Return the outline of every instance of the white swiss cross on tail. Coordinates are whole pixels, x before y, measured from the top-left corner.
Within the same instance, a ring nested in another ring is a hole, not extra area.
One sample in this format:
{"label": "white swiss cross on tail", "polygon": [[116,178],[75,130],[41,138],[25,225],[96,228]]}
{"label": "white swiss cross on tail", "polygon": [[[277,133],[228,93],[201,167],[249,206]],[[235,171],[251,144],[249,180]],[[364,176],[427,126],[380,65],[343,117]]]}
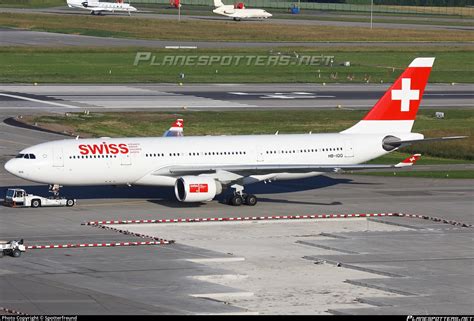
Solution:
{"label": "white swiss cross on tail", "polygon": [[183,121],[182,119],[178,119],[174,124],[173,128],[174,127],[183,127]]}
{"label": "white swiss cross on tail", "polygon": [[412,90],[411,87],[411,79],[409,78],[402,78],[402,83],[401,90],[397,90],[393,89],[392,88],[391,95],[392,100],[400,100],[401,102],[401,106],[400,110],[403,112],[408,112],[410,109],[410,102],[413,100],[419,100],[419,90]]}

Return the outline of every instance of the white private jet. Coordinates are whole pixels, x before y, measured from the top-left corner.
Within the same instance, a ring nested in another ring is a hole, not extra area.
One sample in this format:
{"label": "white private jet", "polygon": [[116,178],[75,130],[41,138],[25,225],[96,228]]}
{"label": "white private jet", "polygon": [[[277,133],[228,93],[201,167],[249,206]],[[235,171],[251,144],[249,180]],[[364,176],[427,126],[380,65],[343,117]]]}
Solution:
{"label": "white private jet", "polygon": [[258,202],[255,196],[244,192],[245,185],[263,181],[289,180],[311,177],[330,172],[379,168],[392,169],[412,165],[420,155],[415,155],[395,165],[373,165],[361,164],[413,143],[431,141],[438,141],[463,138],[465,136],[433,138],[425,139],[422,134],[411,132],[427,81],[435,58],[416,58],[360,122],[339,133],[325,134],[310,134],[211,136],[182,137],[182,120],[177,120],[173,126],[178,133],[163,136],[179,136],[171,137],[72,139],[48,142],[26,148],[5,164],[5,169],[11,174],[30,181],[49,184],[55,188],[65,185],[130,185],[173,186],[178,200],[182,202],[198,202],[209,201],[229,187],[233,192],[228,199],[229,204],[237,206],[243,204],[254,205]]}
{"label": "white private jet", "polygon": [[222,15],[233,18],[234,20],[239,21],[243,19],[260,18],[268,18],[273,15],[262,9],[249,9],[245,8],[242,4],[236,6],[232,5],[224,5],[221,0],[214,0],[214,6],[217,8],[213,10],[214,13]]}
{"label": "white private jet", "polygon": [[77,8],[82,9],[89,10],[91,15],[101,15],[105,12],[126,12],[130,15],[131,12],[135,12],[138,10],[129,4],[123,2],[123,0],[117,0],[117,2],[104,2],[84,0],[67,0],[67,3],[70,8]]}

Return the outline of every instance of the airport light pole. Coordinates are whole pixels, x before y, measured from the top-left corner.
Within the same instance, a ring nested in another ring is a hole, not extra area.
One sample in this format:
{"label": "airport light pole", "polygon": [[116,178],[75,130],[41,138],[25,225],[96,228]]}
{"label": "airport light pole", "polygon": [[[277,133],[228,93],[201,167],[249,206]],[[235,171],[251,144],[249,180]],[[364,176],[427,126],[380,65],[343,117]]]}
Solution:
{"label": "airport light pole", "polygon": [[370,27],[372,30],[373,24],[373,0],[371,0],[371,4],[370,17]]}

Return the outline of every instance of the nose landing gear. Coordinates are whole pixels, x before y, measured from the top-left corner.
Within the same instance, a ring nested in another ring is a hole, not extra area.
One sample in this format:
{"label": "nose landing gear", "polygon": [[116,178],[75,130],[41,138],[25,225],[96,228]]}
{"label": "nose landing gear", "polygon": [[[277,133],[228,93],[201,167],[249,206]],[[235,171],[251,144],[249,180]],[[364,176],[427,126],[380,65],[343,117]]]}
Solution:
{"label": "nose landing gear", "polygon": [[236,184],[231,186],[234,190],[233,194],[228,197],[227,200],[227,204],[235,206],[239,206],[243,204],[251,206],[255,206],[257,203],[257,198],[256,196],[252,194],[243,193],[244,187]]}
{"label": "nose landing gear", "polygon": [[60,188],[61,186],[58,184],[50,184],[49,187],[49,192],[53,193],[54,198],[59,198],[59,194]]}

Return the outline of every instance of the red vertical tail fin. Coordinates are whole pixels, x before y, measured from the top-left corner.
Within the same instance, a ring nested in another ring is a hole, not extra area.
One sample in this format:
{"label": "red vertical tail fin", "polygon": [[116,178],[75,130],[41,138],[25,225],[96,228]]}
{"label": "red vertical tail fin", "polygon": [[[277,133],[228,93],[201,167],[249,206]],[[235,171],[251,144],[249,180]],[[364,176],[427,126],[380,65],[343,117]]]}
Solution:
{"label": "red vertical tail fin", "polygon": [[184,130],[184,120],[182,119],[176,119],[178,120],[174,121],[170,128],[165,132],[163,136],[168,137],[184,136],[183,132]]}
{"label": "red vertical tail fin", "polygon": [[411,132],[412,127],[433,65],[435,58],[416,58],[393,84],[359,123],[341,133],[373,133],[398,132],[407,133]]}

